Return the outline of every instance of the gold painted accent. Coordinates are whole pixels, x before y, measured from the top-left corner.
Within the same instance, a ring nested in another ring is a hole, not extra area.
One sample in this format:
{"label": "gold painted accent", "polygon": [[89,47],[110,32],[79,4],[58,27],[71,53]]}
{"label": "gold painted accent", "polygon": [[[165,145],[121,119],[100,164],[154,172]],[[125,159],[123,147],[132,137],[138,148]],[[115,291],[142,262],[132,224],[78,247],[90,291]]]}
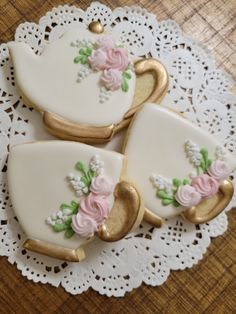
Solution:
{"label": "gold painted accent", "polygon": [[81,125],[70,121],[59,116],[53,113],[45,112],[43,114],[43,121],[48,131],[53,135],[62,139],[74,141],[79,141],[83,143],[94,144],[101,144],[110,141],[114,134],[114,125],[112,125],[101,127],[97,127],[85,125]]}
{"label": "gold painted accent", "polygon": [[119,123],[115,125],[113,124],[99,127],[87,125],[82,125],[68,120],[54,113],[47,112],[43,112],[43,121],[49,133],[53,135],[62,139],[67,140],[77,141],[89,144],[100,144],[104,143],[109,142],[116,133],[127,127],[130,123],[133,116],[136,112],[145,102],[149,102],[160,101],[164,96],[167,90],[168,86],[168,75],[165,68],[161,63],[154,59],[144,59],[137,61],[134,65],[135,71],[138,76],[148,72],[152,73],[155,79],[155,82],[152,93],[144,100],[127,111],[123,118]]}
{"label": "gold painted accent", "polygon": [[150,209],[145,208],[144,217],[144,221],[148,223],[154,227],[159,228],[161,228],[163,224],[163,222],[162,218],[158,217],[156,214],[149,210]]}
{"label": "gold painted accent", "polygon": [[134,67],[136,75],[141,75],[148,72],[154,73],[153,74],[155,81],[154,88],[152,92],[149,97],[148,97],[144,100],[138,105],[132,108],[125,114],[124,118],[126,119],[133,116],[140,107],[146,102],[159,102],[162,100],[166,93],[168,88],[168,81],[169,81],[167,72],[163,64],[162,64],[158,61],[156,59],[150,58],[148,59],[142,59],[136,62],[135,61]]}
{"label": "gold painted accent", "polygon": [[102,24],[100,24],[102,23],[98,21],[94,21],[90,23],[88,27],[91,32],[98,34],[100,34],[104,32],[104,28]]}
{"label": "gold painted accent", "polygon": [[144,208],[139,194],[135,187],[128,182],[124,181],[120,181],[116,186],[114,191],[114,195],[115,199],[113,207],[108,217],[99,229],[97,233],[98,237],[102,240],[108,242],[118,241],[128,234],[132,230],[141,223],[144,213]]}
{"label": "gold painted accent", "polygon": [[194,206],[187,210],[182,214],[184,218],[191,222],[195,224],[205,223],[211,220],[221,213],[224,210],[231,200],[233,195],[234,190],[233,183],[229,180],[224,180],[220,185],[218,193],[214,196],[212,198],[201,201],[197,206]]}
{"label": "gold painted accent", "polygon": [[58,246],[51,243],[39,240],[33,239],[28,239],[24,242],[23,246],[25,249],[45,255],[55,258],[70,262],[77,262],[82,261],[85,257],[85,253],[83,249],[84,248],[71,249],[63,247]]}

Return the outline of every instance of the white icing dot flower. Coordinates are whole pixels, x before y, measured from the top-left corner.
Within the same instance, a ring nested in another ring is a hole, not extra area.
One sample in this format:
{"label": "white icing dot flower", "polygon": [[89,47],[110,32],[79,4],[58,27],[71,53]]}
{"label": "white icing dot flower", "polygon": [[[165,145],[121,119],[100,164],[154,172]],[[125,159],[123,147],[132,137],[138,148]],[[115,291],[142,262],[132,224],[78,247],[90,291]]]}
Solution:
{"label": "white icing dot flower", "polygon": [[85,194],[88,193],[88,187],[84,187],[82,190]]}
{"label": "white icing dot flower", "polygon": [[197,167],[200,166],[200,161],[201,163],[202,156],[200,152],[200,148],[194,143],[189,140],[185,142],[185,149],[187,156],[192,163]]}
{"label": "white icing dot flower", "polygon": [[73,173],[69,173],[67,177],[69,180],[73,180],[74,178],[74,174]]}
{"label": "white icing dot flower", "polygon": [[62,211],[58,211],[57,214],[57,218],[61,219],[63,216],[63,215]]}
{"label": "white icing dot flower", "polygon": [[66,222],[68,220],[68,216],[63,216],[62,219],[63,222]]}
{"label": "white icing dot flower", "polygon": [[223,160],[225,159],[226,151],[222,148],[224,147],[218,146],[217,145],[215,152],[216,159]]}
{"label": "white icing dot flower", "polygon": [[63,208],[62,213],[63,211],[63,216],[66,216],[71,214],[72,212],[73,211],[69,208]]}
{"label": "white icing dot flower", "polygon": [[170,193],[172,191],[173,185],[172,187],[172,182],[166,179],[159,175],[153,174],[152,174],[150,178],[151,182],[152,182],[153,186],[159,190],[164,190],[168,193]]}
{"label": "white icing dot flower", "polygon": [[172,192],[173,186],[171,182],[170,181],[166,181],[164,185],[164,191],[165,189],[166,193],[171,194]]}
{"label": "white icing dot flower", "polygon": [[79,197],[83,196],[83,194],[82,190],[77,190],[76,193],[77,196]]}
{"label": "white icing dot flower", "polygon": [[48,225],[52,225],[53,220],[52,219],[50,215],[46,220],[46,222]]}
{"label": "white icing dot flower", "polygon": [[[76,192],[78,196],[82,196],[83,194],[83,192],[82,192],[86,185],[85,184],[81,179],[81,177],[77,176],[75,176],[70,174],[69,173],[68,178],[73,188]],[[71,178],[73,179],[70,179]]]}
{"label": "white icing dot flower", "polygon": [[54,214],[53,212],[51,216],[53,220],[56,220],[57,218],[57,212],[54,212]]}
{"label": "white icing dot flower", "polygon": [[92,170],[93,171],[99,173],[99,170],[103,168],[104,166],[104,162],[100,160],[98,155],[95,155],[91,158],[90,163],[89,165]]}

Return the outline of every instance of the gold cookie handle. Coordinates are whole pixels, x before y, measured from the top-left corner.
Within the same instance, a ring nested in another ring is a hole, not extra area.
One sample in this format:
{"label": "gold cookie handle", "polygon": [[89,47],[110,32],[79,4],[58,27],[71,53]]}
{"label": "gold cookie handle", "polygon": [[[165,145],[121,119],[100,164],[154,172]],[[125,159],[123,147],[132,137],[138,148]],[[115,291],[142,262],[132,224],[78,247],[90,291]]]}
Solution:
{"label": "gold cookie handle", "polygon": [[43,112],[43,120],[44,124],[49,132],[53,135],[60,138],[73,141],[78,141],[90,144],[99,144],[107,142],[113,137],[114,133],[114,127],[112,124],[107,126],[101,127],[96,127],[78,124],[70,121],[54,113],[47,112]]}
{"label": "gold cookie handle", "polygon": [[228,180],[224,180],[220,185],[218,193],[210,199],[203,200],[201,203],[196,206],[194,206],[187,210],[181,215],[185,216],[183,217],[192,223],[197,224],[205,223],[211,220],[217,216],[224,210],[231,200],[233,195],[234,189],[233,184],[232,182]]}
{"label": "gold cookie handle", "polygon": [[145,208],[145,210],[143,220],[148,223],[152,226],[156,228],[161,228],[163,224],[163,222],[162,218],[161,218],[151,211],[149,209]]}
{"label": "gold cookie handle", "polygon": [[148,72],[152,72],[154,75],[155,80],[155,84],[152,93],[143,101],[139,104],[132,108],[125,114],[124,119],[127,119],[132,117],[135,113],[144,103],[149,102],[160,102],[166,93],[168,88],[168,75],[164,65],[155,59],[151,58],[147,58],[149,59],[142,59],[135,62],[134,66],[135,72],[137,75],[141,75]]}
{"label": "gold cookie handle", "polygon": [[115,199],[113,207],[107,219],[101,226],[97,232],[97,236],[102,240],[108,242],[112,242],[120,240],[124,237],[136,227],[140,224],[143,218],[144,212],[144,208],[142,205],[141,197],[136,189],[133,185],[126,181],[122,181],[117,184],[114,191],[114,195]]}
{"label": "gold cookie handle", "polygon": [[24,242],[23,246],[25,249],[38,253],[55,258],[70,262],[78,262],[82,261],[85,257],[85,253],[83,249],[84,248],[71,249],[52,244],[52,243],[34,239],[28,239]]}

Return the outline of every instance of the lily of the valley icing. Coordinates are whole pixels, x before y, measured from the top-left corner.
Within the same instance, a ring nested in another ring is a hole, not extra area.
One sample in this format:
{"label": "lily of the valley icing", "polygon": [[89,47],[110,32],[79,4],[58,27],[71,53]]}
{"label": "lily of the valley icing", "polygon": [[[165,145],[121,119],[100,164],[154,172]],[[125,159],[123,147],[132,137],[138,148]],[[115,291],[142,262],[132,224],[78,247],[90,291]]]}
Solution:
{"label": "lily of the valley icing", "polygon": [[208,152],[205,148],[200,149],[196,144],[188,140],[185,144],[185,149],[186,155],[195,168],[195,171],[190,174],[188,179],[181,179],[175,178],[171,180],[165,178],[160,175],[153,174],[150,178],[154,187],[157,189],[156,196],[162,200],[162,205],[166,206],[171,204],[176,207],[181,206],[189,208],[198,204],[204,199],[210,198],[216,194],[219,190],[220,182],[228,177],[230,173],[229,167],[224,160],[224,152],[221,147],[217,147],[215,151],[215,160],[209,159]]}
{"label": "lily of the valley icing", "polygon": [[86,77],[93,71],[97,72],[100,71],[102,72],[100,79],[101,85],[105,88],[106,94],[103,88],[103,93],[107,97],[100,97],[100,103],[105,102],[109,95],[110,95],[109,91],[114,91],[121,88],[123,92],[127,92],[129,88],[129,81],[132,76],[132,68],[127,49],[122,45],[115,43],[114,38],[110,35],[106,35],[98,38],[96,42],[94,43],[90,40],[85,41],[85,40],[73,42],[72,41],[71,46],[79,49],[78,54],[74,59],[74,63],[77,64],[79,63],[83,65],[83,67],[78,74],[77,82],[79,82]]}
{"label": "lily of the valley icing", "polygon": [[69,238],[74,235],[74,233],[86,238],[93,236],[109,213],[111,209],[108,197],[113,193],[114,185],[112,181],[104,172],[104,163],[100,159],[98,155],[94,155],[91,159],[88,168],[84,163],[80,161],[76,163],[75,168],[82,173],[82,176],[77,176],[72,173],[68,175],[68,179],[78,198],[78,201],[73,201],[69,204],[64,203],[60,205],[60,210],[49,216],[46,220],[47,224],[51,225],[54,231],[57,232],[65,231],[65,236]]}

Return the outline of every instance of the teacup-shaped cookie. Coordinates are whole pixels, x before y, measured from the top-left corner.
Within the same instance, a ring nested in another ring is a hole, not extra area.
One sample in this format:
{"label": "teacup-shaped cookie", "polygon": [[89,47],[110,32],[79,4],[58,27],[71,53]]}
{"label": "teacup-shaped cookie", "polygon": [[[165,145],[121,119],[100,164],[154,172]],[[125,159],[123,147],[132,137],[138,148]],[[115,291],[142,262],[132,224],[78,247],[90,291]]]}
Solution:
{"label": "teacup-shaped cookie", "polygon": [[25,248],[53,257],[69,261],[81,261],[85,256],[83,247],[96,236],[105,241],[116,241],[121,239],[141,222],[144,214],[144,209],[139,194],[134,186],[125,180],[126,157],[118,153],[104,150],[80,143],[61,141],[49,141],[47,142],[38,142],[14,146],[10,152],[8,166],[8,180],[10,196],[15,212],[20,223],[27,235],[28,239],[24,244]]}
{"label": "teacup-shaped cookie", "polygon": [[[124,45],[116,38],[108,34],[103,34],[103,26],[98,22],[94,22],[89,25],[89,29],[73,29],[64,34],[60,39],[47,45],[41,56],[37,56],[27,44],[12,42],[8,44],[14,67],[17,86],[26,104],[34,107],[42,113],[44,123],[49,132],[60,138],[88,143],[104,143],[109,141],[115,133],[127,126],[137,109],[143,104],[144,100],[153,102],[158,101],[163,97],[167,89],[168,77],[164,66],[155,59],[141,59],[135,62]],[[140,84],[137,82],[148,75],[153,77]],[[149,90],[148,95],[145,90]]]}
{"label": "teacup-shaped cookie", "polygon": [[236,159],[227,152],[224,149],[213,137],[176,113],[155,104],[145,104],[141,110],[137,113],[128,131],[125,146],[123,151],[127,158],[127,176],[135,184],[142,194],[145,207],[158,217],[166,218],[175,215],[182,214],[185,218],[194,223],[203,223],[212,219],[220,213],[225,208],[232,198],[233,192],[233,184],[228,178],[230,174],[236,167]]}

